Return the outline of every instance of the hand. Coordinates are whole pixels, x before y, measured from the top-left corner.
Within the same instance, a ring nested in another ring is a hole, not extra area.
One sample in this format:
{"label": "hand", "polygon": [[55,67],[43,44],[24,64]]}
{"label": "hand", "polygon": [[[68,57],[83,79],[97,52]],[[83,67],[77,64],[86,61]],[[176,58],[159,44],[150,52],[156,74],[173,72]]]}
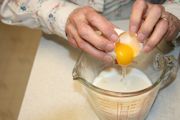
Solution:
{"label": "hand", "polygon": [[[96,12],[93,8],[89,7],[81,7],[83,8],[79,8],[73,11],[69,17],[66,26],[66,31],[68,40],[71,45],[75,47],[79,48],[92,55],[95,57],[108,62],[112,61],[112,57],[108,54],[106,53],[112,51],[114,48],[114,43],[117,39],[118,37],[114,30],[114,27],[116,27],[102,16]],[[101,31],[102,35],[98,35],[96,31]]]}
{"label": "hand", "polygon": [[165,40],[170,41],[174,39],[177,35],[180,30],[180,20],[178,20],[178,18],[171,14],[165,11],[164,7],[160,5],[152,4],[149,3],[143,0],[136,0],[136,1],[133,6],[130,21],[130,28],[129,28],[131,32],[136,32],[140,41],[145,43],[144,50],[146,52],[147,52],[153,49],[162,39],[167,39]]}

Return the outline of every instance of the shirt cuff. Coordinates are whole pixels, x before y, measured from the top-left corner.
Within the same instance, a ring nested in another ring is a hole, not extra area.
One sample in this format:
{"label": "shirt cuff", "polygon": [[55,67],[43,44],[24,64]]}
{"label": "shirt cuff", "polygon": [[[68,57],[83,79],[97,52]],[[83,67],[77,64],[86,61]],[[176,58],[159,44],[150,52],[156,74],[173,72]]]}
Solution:
{"label": "shirt cuff", "polygon": [[55,2],[49,1],[43,4],[43,6],[39,9],[37,13],[37,17],[41,24],[42,29],[47,33],[54,34],[56,34],[64,38],[66,38],[66,36],[65,29],[67,20],[69,16],[73,10],[79,7],[80,6],[67,2],[59,3],[58,0]]}
{"label": "shirt cuff", "polygon": [[180,11],[179,13],[180,9],[180,3],[166,3],[162,5],[165,7],[166,11],[167,11],[174,15],[179,19],[180,19]]}

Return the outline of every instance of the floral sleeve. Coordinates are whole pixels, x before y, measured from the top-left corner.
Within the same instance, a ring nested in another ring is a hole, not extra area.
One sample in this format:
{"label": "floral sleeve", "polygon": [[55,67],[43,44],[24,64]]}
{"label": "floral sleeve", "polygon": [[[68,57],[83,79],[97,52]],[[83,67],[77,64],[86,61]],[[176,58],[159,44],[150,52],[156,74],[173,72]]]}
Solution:
{"label": "floral sleeve", "polygon": [[68,17],[71,12],[79,6],[72,3],[68,2],[64,0],[4,0],[0,6],[0,11],[1,21],[7,24],[14,25],[18,25],[27,26],[31,28],[40,28],[45,32],[51,34],[58,34],[58,35],[63,37],[66,38],[65,31],[65,25]]}
{"label": "floral sleeve", "polygon": [[167,11],[173,14],[174,15],[180,20],[180,11],[179,13],[180,9],[180,0],[167,0],[165,4],[162,5],[165,7],[166,11]]}

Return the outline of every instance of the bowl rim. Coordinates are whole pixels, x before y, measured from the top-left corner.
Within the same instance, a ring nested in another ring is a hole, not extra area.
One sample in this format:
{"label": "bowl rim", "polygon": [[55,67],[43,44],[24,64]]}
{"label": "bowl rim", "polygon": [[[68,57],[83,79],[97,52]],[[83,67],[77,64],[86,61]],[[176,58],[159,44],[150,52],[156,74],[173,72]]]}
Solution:
{"label": "bowl rim", "polygon": [[[155,82],[150,86],[141,90],[130,92],[120,92],[107,90],[100,88],[96,86],[91,83],[90,83],[85,79],[81,77],[80,76],[78,73],[78,67],[84,54],[85,54],[87,53],[81,52],[75,65],[73,69],[72,76],[73,74],[73,80],[77,80],[89,89],[100,94],[107,95],[105,96],[118,97],[131,97],[141,95],[147,93],[152,90],[154,89],[154,91],[156,87],[160,89],[157,90],[161,89],[161,83],[160,85],[161,81],[162,83],[163,77],[166,73],[166,69],[163,70],[161,75],[160,76],[157,80],[156,82]],[[167,86],[166,84],[165,88]],[[163,86],[162,88],[164,88]]]}

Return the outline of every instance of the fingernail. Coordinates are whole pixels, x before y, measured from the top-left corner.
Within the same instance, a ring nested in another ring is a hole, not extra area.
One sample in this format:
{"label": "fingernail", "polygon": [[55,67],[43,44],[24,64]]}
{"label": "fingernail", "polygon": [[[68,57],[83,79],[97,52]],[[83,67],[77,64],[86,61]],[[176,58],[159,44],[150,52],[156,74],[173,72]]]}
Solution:
{"label": "fingernail", "polygon": [[110,43],[112,44],[108,44],[107,47],[108,51],[112,51],[113,50],[115,46],[114,43]]}
{"label": "fingernail", "polygon": [[136,33],[137,31],[137,27],[135,26],[131,26],[130,28],[130,32],[132,32]]}
{"label": "fingernail", "polygon": [[138,40],[142,42],[144,41],[145,37],[146,36],[142,33],[139,33],[138,36]]}
{"label": "fingernail", "polygon": [[108,55],[104,57],[104,60],[109,63],[111,63],[113,60],[111,56]]}
{"label": "fingernail", "polygon": [[148,52],[152,49],[148,46],[145,46],[143,49],[144,52]]}
{"label": "fingernail", "polygon": [[111,40],[116,41],[117,41],[118,37],[118,35],[114,34],[111,35]]}

